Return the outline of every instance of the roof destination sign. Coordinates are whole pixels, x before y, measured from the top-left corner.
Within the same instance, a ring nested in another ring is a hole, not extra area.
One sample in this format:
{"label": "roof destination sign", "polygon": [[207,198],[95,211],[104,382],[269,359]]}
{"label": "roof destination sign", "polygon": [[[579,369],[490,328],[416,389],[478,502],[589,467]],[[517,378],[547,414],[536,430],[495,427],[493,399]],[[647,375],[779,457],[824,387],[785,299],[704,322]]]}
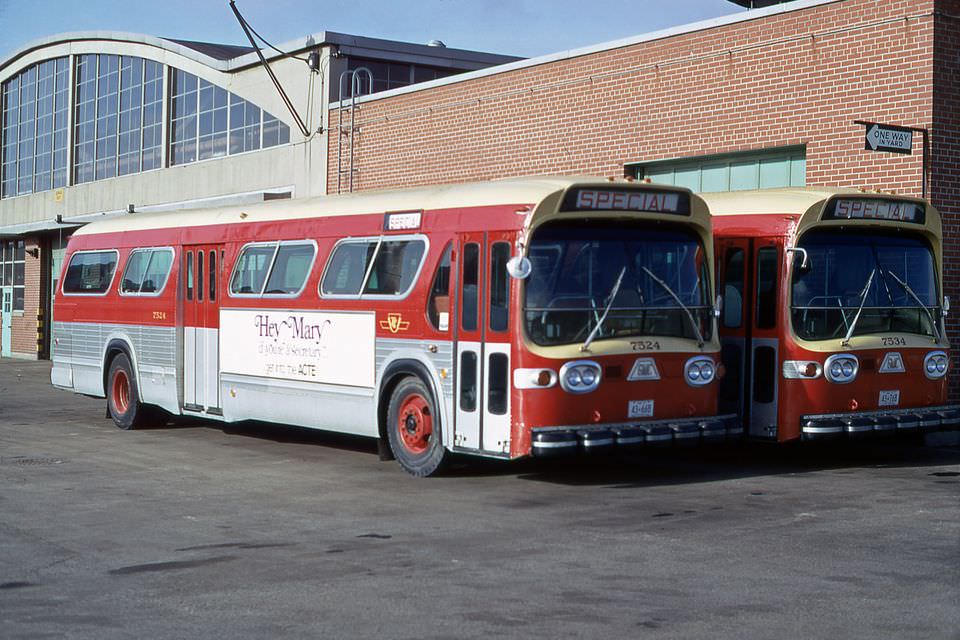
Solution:
{"label": "roof destination sign", "polygon": [[865,134],[865,149],[872,151],[881,151],[905,154],[912,154],[912,140],[913,130],[909,128],[882,124],[867,124]]}

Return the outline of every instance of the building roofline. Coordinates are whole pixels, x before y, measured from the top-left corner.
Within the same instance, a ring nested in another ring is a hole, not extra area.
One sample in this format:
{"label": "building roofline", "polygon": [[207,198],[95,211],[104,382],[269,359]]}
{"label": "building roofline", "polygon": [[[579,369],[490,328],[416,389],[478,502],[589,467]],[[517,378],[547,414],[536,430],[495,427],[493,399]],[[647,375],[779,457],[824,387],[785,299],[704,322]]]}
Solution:
{"label": "building roofline", "polygon": [[[752,21],[774,15],[789,13],[815,7],[840,2],[844,0],[795,0],[788,4],[781,4],[714,18],[584,47],[562,51],[533,58],[525,59],[501,65],[386,91],[357,98],[356,103],[369,102],[452,84],[459,83],[518,70],[636,45],[720,27]],[[330,108],[339,108],[340,102],[330,104]]]}
{"label": "building roofline", "polygon": [[[515,61],[522,58],[482,52],[351,35],[334,32],[323,31],[283,43],[278,48],[289,53],[296,53],[323,46],[335,46],[355,55],[372,55],[378,52],[398,54],[450,61],[452,67],[474,66],[478,67]],[[0,72],[31,52],[47,47],[70,42],[102,40],[147,45],[175,53],[223,72],[233,72],[259,64],[259,59],[254,50],[229,59],[218,59],[189,46],[172,39],[145,34],[104,30],[59,33],[43,37],[27,43],[0,62]],[[283,56],[264,46],[261,51],[269,61]],[[250,48],[243,45],[221,45],[227,47]],[[197,43],[216,46],[220,43]]]}

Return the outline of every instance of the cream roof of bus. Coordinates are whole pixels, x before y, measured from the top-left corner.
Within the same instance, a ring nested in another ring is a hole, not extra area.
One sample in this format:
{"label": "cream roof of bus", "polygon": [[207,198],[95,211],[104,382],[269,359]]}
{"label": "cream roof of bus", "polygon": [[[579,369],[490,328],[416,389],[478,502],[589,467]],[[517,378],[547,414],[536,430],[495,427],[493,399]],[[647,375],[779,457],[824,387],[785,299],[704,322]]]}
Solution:
{"label": "cream roof of bus", "polygon": [[916,198],[885,193],[865,192],[857,189],[816,187],[790,188],[707,193],[698,194],[706,201],[713,216],[803,214],[816,204],[836,195],[872,195],[878,197],[896,197],[911,200],[920,200]]}
{"label": "cream roof of bus", "polygon": [[502,204],[533,204],[574,184],[605,186],[628,183],[621,180],[613,181],[596,177],[552,177],[544,176],[386,191],[373,191],[354,194],[326,196],[304,199],[280,200],[246,205],[156,213],[137,213],[93,222],[76,231],[74,235],[83,235],[141,230],[245,223],[295,219],[318,218],[412,210],[433,210],[469,206],[486,206]]}

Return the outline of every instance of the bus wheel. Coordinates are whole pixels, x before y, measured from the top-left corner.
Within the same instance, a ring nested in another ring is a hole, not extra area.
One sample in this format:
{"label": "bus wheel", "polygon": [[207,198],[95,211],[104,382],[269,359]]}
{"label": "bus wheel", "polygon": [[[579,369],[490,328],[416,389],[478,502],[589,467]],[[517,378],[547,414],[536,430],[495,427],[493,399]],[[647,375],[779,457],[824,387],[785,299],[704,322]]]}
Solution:
{"label": "bus wheel", "polygon": [[391,397],[388,412],[387,430],[390,447],[396,459],[407,472],[418,477],[430,476],[440,469],[446,457],[446,451],[443,445],[440,430],[440,421],[436,414],[435,405],[431,393],[419,378],[409,377],[401,381],[395,389]]}
{"label": "bus wheel", "polygon": [[119,428],[127,430],[139,427],[146,413],[145,408],[141,405],[135,377],[127,355],[121,353],[112,360],[108,376],[107,401],[110,417]]}

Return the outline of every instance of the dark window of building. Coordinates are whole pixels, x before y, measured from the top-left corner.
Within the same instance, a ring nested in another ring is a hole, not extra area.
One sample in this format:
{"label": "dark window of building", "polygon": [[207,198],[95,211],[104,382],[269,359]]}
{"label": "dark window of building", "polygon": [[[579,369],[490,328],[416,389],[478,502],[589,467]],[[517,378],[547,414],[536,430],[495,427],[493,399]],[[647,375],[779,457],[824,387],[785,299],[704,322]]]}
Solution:
{"label": "dark window of building", "polygon": [[[412,84],[433,80],[451,75],[462,71],[408,63],[393,62],[351,57],[348,61],[348,70],[367,68],[372,74],[372,91],[370,90],[367,75],[361,73],[359,84],[359,95],[380,92],[398,88]],[[349,92],[349,87],[345,85],[343,89]]]}
{"label": "dark window of building", "polygon": [[11,241],[0,242],[0,287],[12,287],[13,311],[24,311],[25,270],[25,244],[23,240],[13,240]]}

